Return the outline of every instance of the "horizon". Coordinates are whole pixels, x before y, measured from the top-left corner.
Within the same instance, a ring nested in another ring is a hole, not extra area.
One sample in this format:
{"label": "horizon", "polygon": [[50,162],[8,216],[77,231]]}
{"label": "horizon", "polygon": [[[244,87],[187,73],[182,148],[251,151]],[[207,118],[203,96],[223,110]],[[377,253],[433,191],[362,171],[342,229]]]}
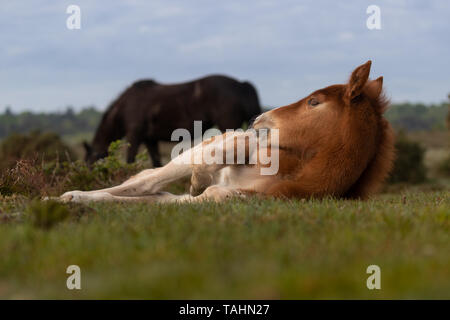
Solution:
{"label": "horizon", "polygon": [[[337,83],[344,83],[354,68],[369,59],[373,61],[371,79],[383,75],[385,90],[393,104],[407,103],[428,105],[445,103],[450,90],[450,68],[448,60],[450,46],[448,42],[450,3],[441,1],[376,1],[380,9],[381,30],[369,30],[365,24],[369,16],[366,11],[371,1],[348,1],[341,3],[322,1],[275,1],[211,3],[206,1],[182,2],[149,1],[111,2],[106,5],[98,1],[62,1],[57,4],[49,0],[38,0],[31,6],[24,2],[5,2],[0,9],[0,26],[7,31],[0,34],[0,39],[4,45],[0,50],[0,112],[4,112],[8,106],[15,114],[23,111],[42,112],[64,112],[70,105],[75,111],[90,106],[102,111],[135,80],[150,78],[162,83],[179,83],[215,73],[222,73],[242,81],[250,81],[257,89],[262,106],[278,107],[297,101],[315,90]],[[65,26],[69,15],[66,10],[73,3],[81,8],[81,30],[70,30]]]}
{"label": "horizon", "polygon": [[[4,108],[0,108],[0,115],[4,115],[8,109],[14,115],[18,115],[23,113],[44,114],[62,114],[67,113],[70,109],[76,114],[86,110],[92,109],[96,111],[101,113],[106,111],[109,105],[102,109],[94,105],[90,105],[75,107],[69,104],[69,105],[53,110],[33,110],[31,109],[15,110],[9,106],[5,106]],[[443,105],[449,105],[449,102],[444,100],[445,101],[439,102],[428,103],[407,101],[401,102],[391,102],[389,105],[388,110],[393,106],[408,104],[416,106],[417,105],[422,105],[427,108],[436,107],[440,107]],[[261,105],[262,110],[270,110],[276,108],[280,106],[273,106]]]}

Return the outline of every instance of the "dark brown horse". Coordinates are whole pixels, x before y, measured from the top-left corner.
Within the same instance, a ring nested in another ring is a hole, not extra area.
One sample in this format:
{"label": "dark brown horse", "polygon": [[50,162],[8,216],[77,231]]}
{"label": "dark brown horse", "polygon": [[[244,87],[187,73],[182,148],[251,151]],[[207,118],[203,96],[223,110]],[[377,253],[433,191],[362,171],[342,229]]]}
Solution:
{"label": "dark brown horse", "polygon": [[254,87],[248,82],[241,82],[225,76],[213,75],[189,82],[178,84],[160,84],[152,80],[143,80],[134,83],[121,94],[111,105],[105,113],[95,135],[92,146],[84,142],[86,153],[86,161],[90,163],[107,156],[108,147],[111,142],[125,137],[130,145],[127,156],[127,162],[133,162],[141,144],[145,144],[155,167],[161,166],[158,141],[170,141],[172,132],[180,127],[189,130],[192,137],[194,126],[194,120],[201,121],[203,131],[215,126],[222,130],[240,128],[244,122],[248,122],[261,112],[257,93]]}

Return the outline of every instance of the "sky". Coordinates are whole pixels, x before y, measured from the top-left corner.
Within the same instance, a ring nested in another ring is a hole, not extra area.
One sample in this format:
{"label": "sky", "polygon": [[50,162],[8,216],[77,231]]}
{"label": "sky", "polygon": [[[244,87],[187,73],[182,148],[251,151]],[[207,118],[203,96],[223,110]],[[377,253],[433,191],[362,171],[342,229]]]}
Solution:
{"label": "sky", "polygon": [[[436,103],[445,101],[450,89],[450,0],[417,1],[413,0],[379,1],[350,0],[342,1],[307,1],[267,0],[258,1],[168,0],[130,0],[126,1],[72,0],[68,1],[34,0],[0,0],[0,112],[8,106],[14,111],[62,111],[71,105],[76,111],[91,104],[103,110],[124,89],[138,79],[150,78],[162,83],[184,82],[210,74],[223,74],[252,82],[258,91],[263,106],[280,106],[295,102],[315,90],[336,83],[344,83],[353,69],[368,60],[372,60],[372,77],[384,76],[384,85],[387,93],[393,102],[413,102]],[[370,15],[366,12],[367,6],[377,4],[380,9],[381,30],[369,30],[365,24]],[[81,29],[68,30],[66,22],[70,15],[65,10],[72,4],[79,6],[81,11]]]}

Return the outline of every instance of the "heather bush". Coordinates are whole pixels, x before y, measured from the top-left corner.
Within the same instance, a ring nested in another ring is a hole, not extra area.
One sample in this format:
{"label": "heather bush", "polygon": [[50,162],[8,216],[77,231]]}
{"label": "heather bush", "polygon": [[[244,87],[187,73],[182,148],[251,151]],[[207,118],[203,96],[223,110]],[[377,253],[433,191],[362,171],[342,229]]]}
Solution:
{"label": "heather bush", "polygon": [[55,196],[69,190],[89,190],[107,187],[124,181],[125,179],[143,169],[148,160],[145,154],[140,154],[136,162],[132,164],[128,164],[121,160],[121,151],[125,144],[121,141],[112,142],[109,148],[109,156],[98,161],[91,166],[80,160],[72,161],[63,161],[59,158],[49,161],[44,161],[40,158],[36,157],[29,160],[20,160],[11,168],[3,171],[0,177],[0,194],[5,196],[15,194],[19,194],[34,197]]}
{"label": "heather bush", "polygon": [[38,131],[34,131],[27,134],[12,134],[0,143],[0,171],[11,169],[15,167],[18,161],[31,161],[37,163],[41,162],[64,161],[72,161],[76,159],[75,153],[73,151],[67,144],[65,144],[57,134],[50,132],[42,133]]}
{"label": "heather bush", "polygon": [[417,142],[409,140],[403,132],[401,132],[397,135],[395,144],[396,152],[396,159],[394,165],[394,167],[389,180],[392,183],[420,183],[426,181],[426,169],[424,163],[424,159],[425,149]]}

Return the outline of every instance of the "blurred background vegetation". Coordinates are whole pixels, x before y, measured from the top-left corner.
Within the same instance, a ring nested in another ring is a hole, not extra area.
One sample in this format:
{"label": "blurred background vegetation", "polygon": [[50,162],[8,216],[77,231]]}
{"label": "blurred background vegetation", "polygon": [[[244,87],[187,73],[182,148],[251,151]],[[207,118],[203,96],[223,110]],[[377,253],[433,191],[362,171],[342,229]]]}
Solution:
{"label": "blurred background vegetation", "polygon": [[[14,113],[7,107],[4,113],[0,115],[0,140],[14,133],[28,133],[35,130],[54,132],[66,139],[76,138],[84,135],[88,137],[92,135],[96,128],[101,118],[103,112],[98,110],[94,107],[90,106],[76,112],[69,106],[64,112],[54,113],[36,113],[30,112]],[[386,116],[397,130],[403,129],[407,132],[440,131],[447,129],[446,118],[448,111],[448,104],[444,103],[433,105],[403,103],[403,104],[393,104],[387,112]]]}
{"label": "blurred background vegetation", "polygon": [[[83,140],[91,140],[101,119],[103,112],[93,107],[87,107],[77,112],[69,107],[64,112],[46,113],[35,113],[31,112],[13,113],[9,107],[0,116],[0,184],[0,189],[11,190],[11,180],[18,181],[17,175],[27,176],[34,170],[36,174],[45,176],[39,178],[34,193],[38,193],[42,182],[61,175],[62,168],[66,168],[63,187],[77,186],[82,187],[97,187],[106,183],[113,183],[112,176],[122,179],[128,174],[150,165],[143,149],[139,165],[120,171],[119,167],[127,168],[123,162],[119,166],[120,157],[118,153],[94,167],[95,176],[87,173],[93,171],[83,163],[84,151],[81,145]],[[390,178],[390,191],[394,191],[392,185],[398,187],[415,184],[430,184],[448,188],[450,179],[450,105],[444,102],[436,105],[415,104],[409,103],[393,104],[387,112],[386,116],[396,131],[397,160]],[[172,145],[163,143],[160,147],[166,162]],[[86,175],[86,180],[79,180]],[[25,180],[25,185],[32,183]],[[118,170],[121,174],[113,174]],[[122,150],[126,147],[122,144]]]}

